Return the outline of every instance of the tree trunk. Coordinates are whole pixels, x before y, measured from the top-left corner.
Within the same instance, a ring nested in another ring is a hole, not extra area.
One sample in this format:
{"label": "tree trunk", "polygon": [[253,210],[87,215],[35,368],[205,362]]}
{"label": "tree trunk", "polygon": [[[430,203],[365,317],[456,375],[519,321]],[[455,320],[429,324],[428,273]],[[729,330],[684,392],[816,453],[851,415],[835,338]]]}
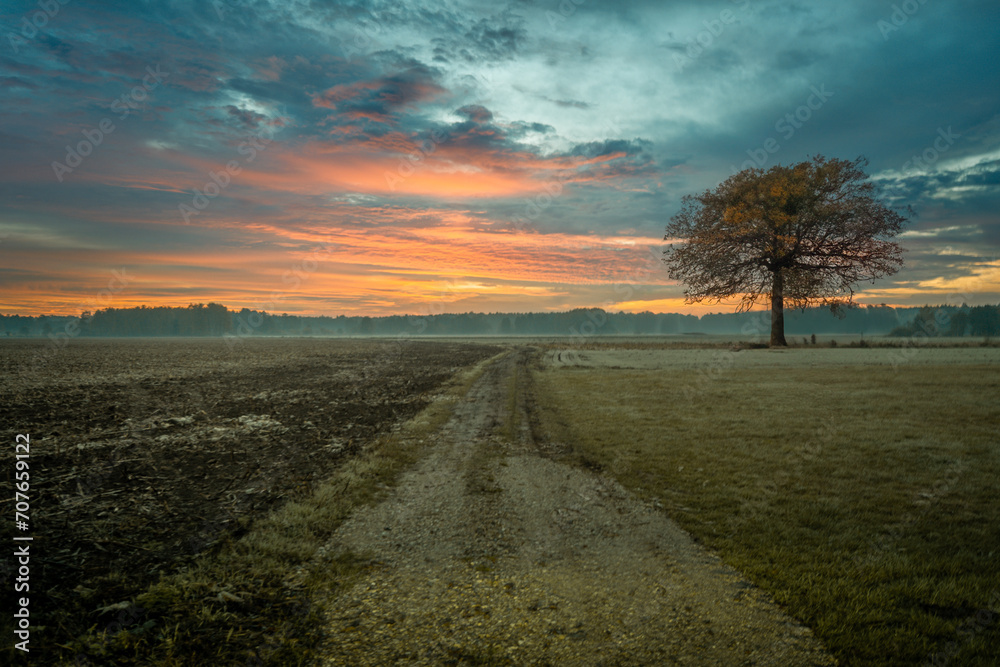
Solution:
{"label": "tree trunk", "polygon": [[783,277],[781,269],[776,269],[773,274],[773,281],[771,295],[771,328],[770,347],[783,347],[787,346],[784,334],[783,289]]}

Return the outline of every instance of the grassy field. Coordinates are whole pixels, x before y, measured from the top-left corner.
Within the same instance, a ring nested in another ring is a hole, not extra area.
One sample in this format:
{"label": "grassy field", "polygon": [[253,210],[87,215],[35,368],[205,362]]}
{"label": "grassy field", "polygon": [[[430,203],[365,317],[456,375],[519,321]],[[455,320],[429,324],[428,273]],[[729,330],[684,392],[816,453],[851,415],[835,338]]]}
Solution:
{"label": "grassy field", "polygon": [[996,352],[926,350],[896,363],[865,350],[795,350],[665,351],[658,361],[647,352],[633,358],[614,350],[565,354],[547,351],[534,374],[538,424],[544,435],[567,444],[575,460],[611,475],[663,508],[696,538],[720,554],[810,627],[844,664],[995,665],[1000,651],[1000,441],[1000,368]]}

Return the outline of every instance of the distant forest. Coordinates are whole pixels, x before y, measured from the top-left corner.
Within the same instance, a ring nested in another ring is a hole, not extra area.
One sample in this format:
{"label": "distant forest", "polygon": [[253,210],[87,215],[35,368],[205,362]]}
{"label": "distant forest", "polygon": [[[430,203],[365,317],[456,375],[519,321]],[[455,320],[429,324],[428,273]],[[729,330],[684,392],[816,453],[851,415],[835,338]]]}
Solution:
{"label": "distant forest", "polygon": [[[48,337],[59,338],[81,336],[120,337],[151,336],[432,336],[547,335],[562,336],[685,334],[739,335],[746,338],[765,337],[769,331],[769,312],[707,314],[700,317],[673,313],[613,313],[598,309],[580,309],[555,313],[475,313],[373,317],[361,316],[299,316],[244,309],[234,312],[217,303],[174,307],[109,308],[83,314],[79,317],[0,315],[0,335],[18,337]],[[802,336],[814,334],[922,336],[1000,336],[1000,306],[962,306],[909,308],[868,306],[845,309],[839,318],[825,308],[785,311],[786,334]]]}

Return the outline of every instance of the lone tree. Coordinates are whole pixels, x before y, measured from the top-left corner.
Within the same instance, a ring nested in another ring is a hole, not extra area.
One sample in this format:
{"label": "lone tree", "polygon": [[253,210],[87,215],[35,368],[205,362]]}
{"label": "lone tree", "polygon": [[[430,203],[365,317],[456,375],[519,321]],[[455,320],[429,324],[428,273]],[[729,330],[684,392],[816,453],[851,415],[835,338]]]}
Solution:
{"label": "lone tree", "polygon": [[877,200],[878,192],[864,171],[868,161],[862,158],[851,161],[818,157],[792,166],[743,170],[704,194],[684,196],[682,208],[666,228],[665,240],[682,240],[663,252],[670,278],[684,282],[686,303],[715,303],[736,297],[741,299],[738,311],[747,311],[765,294],[771,302],[771,346],[787,346],[784,334],[784,304],[803,309],[812,302],[830,306],[834,312],[853,301],[855,283],[893,274],[902,266],[902,248],[890,239],[899,233],[906,218]]}

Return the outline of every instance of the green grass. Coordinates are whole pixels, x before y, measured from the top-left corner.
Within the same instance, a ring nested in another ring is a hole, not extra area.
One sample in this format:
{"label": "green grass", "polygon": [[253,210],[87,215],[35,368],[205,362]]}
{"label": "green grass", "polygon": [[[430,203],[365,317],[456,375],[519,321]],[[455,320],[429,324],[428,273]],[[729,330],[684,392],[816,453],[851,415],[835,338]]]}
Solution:
{"label": "green grass", "polygon": [[[363,453],[347,462],[312,494],[290,502],[257,522],[243,538],[226,543],[216,553],[202,558],[190,569],[165,577],[130,602],[139,613],[120,612],[123,621],[108,630],[110,615],[66,648],[66,664],[136,664],[170,666],[199,664],[224,665],[311,665],[313,651],[323,638],[324,614],[320,605],[356,579],[370,565],[363,554],[317,554],[340,524],[359,506],[377,502],[403,471],[418,461],[430,439],[452,415],[453,408],[494,358],[457,374],[443,389],[443,394],[399,431],[367,445]],[[301,567],[301,577],[289,576]]]}
{"label": "green grass", "polygon": [[569,444],[574,461],[607,472],[643,497],[660,499],[666,511],[699,541],[713,549],[813,630],[839,659],[849,665],[922,664],[993,665],[1000,652],[1000,481],[1000,370],[995,366],[915,366],[735,368],[706,383],[698,370],[545,369],[535,371],[537,422],[545,437]]}

